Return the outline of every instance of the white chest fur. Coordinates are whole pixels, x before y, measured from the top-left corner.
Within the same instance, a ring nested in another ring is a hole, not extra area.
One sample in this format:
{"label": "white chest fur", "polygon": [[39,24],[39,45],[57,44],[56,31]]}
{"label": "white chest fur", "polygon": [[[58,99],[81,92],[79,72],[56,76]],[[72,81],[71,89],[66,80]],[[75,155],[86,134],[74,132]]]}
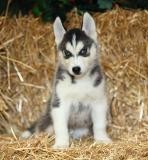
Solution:
{"label": "white chest fur", "polygon": [[56,87],[56,91],[61,101],[70,101],[72,103],[77,103],[81,102],[87,105],[88,103],[89,105],[98,100],[103,98],[104,96],[104,81],[102,78],[102,82],[96,88],[93,84],[94,80],[95,77],[91,77],[87,76],[83,77],[80,79],[76,79],[76,82],[74,83],[71,82],[71,77],[69,75],[65,75],[65,79],[59,82]]}
{"label": "white chest fur", "polygon": [[[56,92],[58,97],[60,101],[60,105],[54,109],[52,110],[52,114],[55,127],[53,128],[58,129],[61,125],[64,129],[63,125],[65,121],[66,118],[68,122],[69,128],[69,129],[76,130],[74,137],[79,137],[82,133],[77,132],[77,128],[79,132],[80,131],[80,127],[83,131],[89,128],[89,132],[92,126],[93,126],[94,134],[95,139],[100,139],[100,133],[102,138],[102,134],[106,136],[105,130],[106,122],[106,115],[107,105],[106,96],[104,90],[104,79],[102,79],[101,83],[97,86],[92,85],[94,84],[95,76],[94,77],[86,76],[78,80],[77,79],[75,83],[72,83],[72,78],[68,75],[64,75],[65,79],[59,81],[56,86]],[[99,131],[103,129],[103,133]]]}

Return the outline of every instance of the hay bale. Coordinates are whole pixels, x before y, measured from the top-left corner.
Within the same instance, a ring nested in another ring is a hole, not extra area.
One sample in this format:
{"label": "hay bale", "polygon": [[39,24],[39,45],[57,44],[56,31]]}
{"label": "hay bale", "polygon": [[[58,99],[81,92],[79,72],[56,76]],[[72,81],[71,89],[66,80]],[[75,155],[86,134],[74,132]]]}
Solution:
{"label": "hay bale", "polygon": [[148,146],[146,142],[145,143],[124,141],[116,143],[108,144],[109,145],[103,144],[97,144],[93,143],[92,139],[85,139],[82,141],[76,141],[72,144],[70,148],[65,150],[54,150],[50,147],[53,143],[53,137],[49,138],[48,137],[47,135],[41,135],[39,136],[31,139],[25,140],[19,140],[14,138],[6,137],[0,137],[0,145],[1,143],[0,152],[0,158],[3,159],[9,160],[10,159],[23,159],[28,160],[33,159],[38,160],[42,159],[47,160],[64,160],[62,159],[71,160],[103,160],[101,159],[108,160],[117,160],[121,159],[136,160],[140,159],[141,160],[147,160],[148,156]]}
{"label": "hay bale", "polygon": [[[76,141],[69,150],[59,152],[53,151],[50,147],[53,142],[53,137],[48,139],[46,135],[38,137],[25,141],[17,139],[16,135],[26,128],[39,117],[46,106],[47,100],[51,93],[51,83],[56,62],[54,36],[53,35],[52,24],[48,23],[44,24],[38,19],[31,17],[23,17],[10,19],[5,17],[0,17],[0,92],[0,133],[13,135],[13,137],[8,137],[0,136],[0,151],[1,159],[11,159],[12,157],[18,159],[40,159],[44,157],[44,159],[117,159],[147,159],[148,155],[148,147],[147,143],[148,137],[148,29],[148,11],[131,11],[118,9],[101,14],[96,12],[94,16],[97,26],[97,30],[99,37],[101,53],[101,62],[103,66],[107,80],[107,86],[110,103],[111,117],[109,121],[108,131],[110,136],[117,142],[109,145],[96,145],[89,139],[84,139],[84,141]],[[68,16],[66,24],[68,28],[76,27],[80,26],[82,18],[72,11]]]}
{"label": "hay bale", "polygon": [[0,33],[0,79],[1,89],[0,94],[1,98],[5,103],[8,108],[4,107],[1,110],[1,114],[0,133],[9,133],[11,125],[12,126],[19,130],[21,128],[23,129],[29,126],[39,115],[41,111],[43,106],[46,102],[48,98],[50,91],[50,83],[54,69],[55,60],[54,41],[53,33],[51,24],[44,24],[40,22],[40,20],[29,17],[22,17],[18,19],[9,19],[5,17],[1,17],[0,22],[2,29]]}

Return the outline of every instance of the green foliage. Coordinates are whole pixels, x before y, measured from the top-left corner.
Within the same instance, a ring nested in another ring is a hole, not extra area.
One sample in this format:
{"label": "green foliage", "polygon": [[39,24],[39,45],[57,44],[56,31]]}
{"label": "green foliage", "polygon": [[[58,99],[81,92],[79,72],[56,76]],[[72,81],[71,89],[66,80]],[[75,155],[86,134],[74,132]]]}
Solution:
{"label": "green foliage", "polygon": [[97,2],[100,8],[103,9],[111,9],[113,5],[114,0],[98,0]]}
{"label": "green foliage", "polygon": [[[10,0],[0,0],[0,14],[3,14],[4,16],[7,7],[8,7],[9,15],[17,15],[20,13],[23,15],[30,13],[34,13],[32,14],[36,17],[40,17],[39,16],[45,21],[53,21],[57,15],[58,16],[60,16],[64,21],[66,13],[73,9],[75,6],[78,10],[79,11],[92,11],[94,12],[110,10],[110,9],[114,8],[115,4],[125,8],[131,8],[138,9],[136,8],[144,9],[148,9],[148,0]],[[10,2],[9,6],[8,3],[8,2]]]}

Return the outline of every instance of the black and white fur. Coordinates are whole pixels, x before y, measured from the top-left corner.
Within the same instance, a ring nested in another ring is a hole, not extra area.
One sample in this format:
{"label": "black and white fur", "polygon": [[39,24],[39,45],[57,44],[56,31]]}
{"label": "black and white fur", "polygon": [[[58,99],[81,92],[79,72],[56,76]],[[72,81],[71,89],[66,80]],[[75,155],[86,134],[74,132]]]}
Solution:
{"label": "black and white fur", "polygon": [[89,135],[93,134],[95,140],[103,142],[111,142],[111,141],[107,134],[106,129],[107,119],[106,121],[106,116],[108,108],[107,99],[105,92],[105,81],[98,61],[99,55],[96,27],[93,18],[86,12],[83,17],[83,22],[82,29],[72,29],[66,32],[63,26],[59,17],[57,17],[54,23],[54,29],[55,39],[57,47],[58,57],[58,61],[53,87],[53,93],[51,98],[45,115],[38,121],[27,131],[22,134],[22,137],[29,137],[33,133],[35,133],[43,131],[48,132],[50,136],[55,132],[55,141],[54,148],[65,148],[69,146],[69,137],[78,138]]}

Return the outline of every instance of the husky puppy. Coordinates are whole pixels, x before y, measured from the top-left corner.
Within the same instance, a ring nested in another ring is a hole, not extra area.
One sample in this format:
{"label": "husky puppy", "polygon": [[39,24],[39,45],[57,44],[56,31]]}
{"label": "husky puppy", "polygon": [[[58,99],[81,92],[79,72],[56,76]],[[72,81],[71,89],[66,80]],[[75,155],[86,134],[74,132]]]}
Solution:
{"label": "husky puppy", "polygon": [[99,57],[99,52],[97,39],[97,35],[95,23],[92,17],[86,12],[83,17],[83,24],[81,29],[76,28],[66,31],[63,26],[59,17],[57,17],[53,25],[58,55],[58,62],[53,85],[53,93],[47,108],[46,114],[40,119],[28,130],[23,133],[21,137],[28,137],[34,133],[44,131],[51,135],[55,132],[55,143],[54,148],[65,148],[69,146],[69,137],[78,138],[89,135],[93,134],[95,140],[107,143],[111,141],[107,134],[106,130],[106,126],[107,122],[106,117],[108,107],[107,102],[107,98],[105,92],[105,82],[98,59]]}

